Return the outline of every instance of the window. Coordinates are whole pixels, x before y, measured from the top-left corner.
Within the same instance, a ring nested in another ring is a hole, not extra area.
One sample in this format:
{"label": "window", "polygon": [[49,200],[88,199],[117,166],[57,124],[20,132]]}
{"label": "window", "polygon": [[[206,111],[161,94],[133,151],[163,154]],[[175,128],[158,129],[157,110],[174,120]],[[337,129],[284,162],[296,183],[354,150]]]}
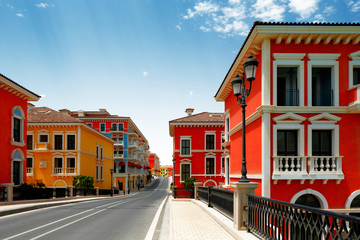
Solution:
{"label": "window", "polygon": [[225,142],[225,134],[223,133],[221,133],[221,150],[224,150],[224,148],[222,144]]}
{"label": "window", "polygon": [[97,164],[96,169],[96,180],[99,180],[99,167]]}
{"label": "window", "polygon": [[48,134],[39,134],[39,143],[48,143]]}
{"label": "window", "polygon": [[105,132],[106,130],[106,124],[104,123],[100,123],[100,132]]}
{"label": "window", "polygon": [[230,129],[230,115],[228,114],[225,119],[225,140],[226,142],[230,141],[230,137],[229,133]]}
{"label": "window", "polygon": [[277,105],[280,106],[299,106],[299,99],[298,80],[297,81],[298,72],[297,74],[298,68],[296,67],[278,67],[277,70]]}
{"label": "window", "polygon": [[181,139],[181,155],[190,155],[191,153],[191,140],[189,139]]}
{"label": "window", "polygon": [[274,53],[273,56],[275,60],[273,63],[273,104],[279,106],[304,106],[304,61],[301,60],[305,57],[305,53]]}
{"label": "window", "polygon": [[33,135],[27,135],[27,150],[33,150]]}
{"label": "window", "polygon": [[278,130],[277,133],[277,155],[280,156],[298,156],[298,148],[297,150],[298,142],[298,131],[296,130]]}
{"label": "window", "polygon": [[67,150],[75,150],[75,145],[76,147],[75,140],[75,134],[73,134],[65,136],[67,137]]}
{"label": "window", "polygon": [[119,123],[118,127],[119,129],[119,131],[123,131],[124,129],[124,124],[123,123]]}
{"label": "window", "polygon": [[100,158],[99,157],[99,146],[96,146],[96,159]]}
{"label": "window", "polygon": [[351,59],[351,61],[349,61],[349,88],[360,87],[358,86],[360,83],[360,51],[356,51],[358,52],[351,53],[349,56]]}
{"label": "window", "polygon": [[353,67],[353,84],[354,86],[360,84],[360,66],[355,66],[357,67]]}
{"label": "window", "polygon": [[54,174],[59,174],[63,173],[63,158],[55,158],[54,161]]}
{"label": "window", "polygon": [[332,156],[332,131],[330,130],[313,130],[312,133],[312,156]]}
{"label": "window", "polygon": [[27,169],[27,175],[32,175],[33,173],[33,158],[30,157],[28,158],[27,159],[26,165]]}
{"label": "window", "polygon": [[24,114],[21,108],[18,106],[19,107],[15,107],[12,113],[12,138],[13,142],[19,143],[23,143],[23,139],[24,119]]}
{"label": "window", "polygon": [[332,69],[329,67],[314,67],[312,70],[312,106],[332,106],[333,104],[333,92],[331,84],[332,74]]}
{"label": "window", "polygon": [[205,134],[205,142],[206,140],[205,146],[206,150],[215,150],[215,134]]}
{"label": "window", "polygon": [[225,158],[223,157],[221,157],[221,174],[225,174]]}
{"label": "window", "polygon": [[76,159],[73,157],[68,157],[66,160],[66,165],[67,163],[66,168],[67,166],[66,173],[71,174],[75,174],[76,172],[75,173],[76,165]]}
{"label": "window", "polygon": [[103,179],[103,166],[100,166],[100,179]]}
{"label": "window", "polygon": [[113,131],[117,131],[118,127],[117,129],[117,123],[112,123],[112,127],[111,130]]}
{"label": "window", "polygon": [[63,150],[63,135],[55,135],[54,138],[54,149],[57,150]]}
{"label": "window", "polygon": [[23,181],[23,166],[24,156],[23,152],[19,149],[16,149],[12,154],[12,181],[14,184],[15,185],[20,185]]}
{"label": "window", "polygon": [[85,123],[89,126],[92,127],[94,125],[91,123]]}
{"label": "window", "polygon": [[187,164],[181,164],[181,177],[180,181],[184,182],[182,181],[184,181],[191,176],[190,171],[190,164],[186,163]]}
{"label": "window", "polygon": [[213,157],[207,157],[205,161],[206,161],[206,172],[207,176],[209,174],[215,174],[215,158]]}
{"label": "window", "polygon": [[337,60],[340,56],[340,54],[308,54],[310,61],[308,61],[308,106],[339,106],[339,63]]}
{"label": "window", "polygon": [[100,159],[103,160],[103,147],[101,147],[100,150]]}

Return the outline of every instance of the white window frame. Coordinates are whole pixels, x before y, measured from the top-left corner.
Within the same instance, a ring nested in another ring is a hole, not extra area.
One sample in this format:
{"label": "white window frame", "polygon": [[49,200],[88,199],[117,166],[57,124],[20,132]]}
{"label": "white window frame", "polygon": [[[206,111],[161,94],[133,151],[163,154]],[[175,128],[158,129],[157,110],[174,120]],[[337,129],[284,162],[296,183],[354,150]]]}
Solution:
{"label": "white window frame", "polygon": [[33,176],[34,166],[34,157],[32,156],[27,156],[26,161],[26,170],[27,168],[28,159],[31,159],[32,163],[32,169],[31,173],[26,172],[26,176]]}
{"label": "white window frame", "polygon": [[[102,132],[106,132],[106,123],[100,123],[99,127],[99,131]],[[102,129],[102,126],[104,126],[104,131],[100,130]]]}
{"label": "white window frame", "polygon": [[221,156],[220,161],[221,161],[220,164],[220,172],[221,174],[225,174],[226,159],[225,156]]}
{"label": "white window frame", "polygon": [[337,60],[340,56],[342,54],[308,54],[309,59],[310,59],[307,64],[308,64],[308,106],[312,106],[312,68],[315,67],[330,67],[331,69],[331,88],[333,91],[333,106],[339,106],[339,63]]}
{"label": "white window frame", "polygon": [[[25,114],[23,110],[20,106],[14,106],[11,113],[11,144],[17,146],[25,146],[24,137],[24,126]],[[16,118],[20,120],[20,141],[15,141],[14,136],[14,118]],[[22,116],[19,116],[15,114],[14,113],[15,110],[19,110],[21,115]]]}
{"label": "white window frame", "polygon": [[[63,148],[66,150],[73,151],[75,151],[77,148],[76,144],[77,145],[76,139],[77,141],[77,137],[75,132],[68,132],[70,133],[66,133],[65,136],[65,147],[67,148]],[[68,149],[68,136],[71,136],[69,135],[74,135],[75,137],[74,141],[75,143],[75,148],[73,149]]]}
{"label": "white window frame", "polygon": [[[64,158],[63,156],[55,155],[54,157],[53,155],[52,162],[52,169],[53,171],[52,171],[54,175],[61,175],[65,173],[65,171],[64,166],[65,168]],[[60,173],[55,173],[55,170],[54,172],[55,168],[56,168],[55,165],[55,159],[57,158],[61,158],[62,160],[62,172]]]}
{"label": "white window frame", "polygon": [[[192,144],[191,137],[189,136],[180,136],[180,156],[191,156],[192,152]],[[189,140],[190,142],[190,153],[188,154],[183,155],[182,152],[182,141],[184,140]]]}
{"label": "white window frame", "polygon": [[226,186],[230,186],[230,180],[231,182],[230,177],[230,156],[225,156],[225,177],[224,175],[225,179],[225,184]]}
{"label": "white window frame", "polygon": [[55,136],[61,135],[62,137],[62,149],[60,150],[62,150],[66,149],[64,147],[64,141],[65,143],[64,138],[64,134],[62,133],[54,133],[53,131],[53,149],[59,151],[58,149],[55,149]]}
{"label": "white window frame", "polygon": [[299,156],[304,156],[304,125],[298,124],[280,124],[282,123],[273,125],[273,156],[276,157],[277,155],[277,131],[280,130],[295,130],[299,131],[297,133],[298,142],[297,151]]}
{"label": "white window frame", "polygon": [[225,142],[226,142],[230,141],[230,133],[229,135],[230,129],[230,113],[226,115],[225,120]]}
{"label": "white window frame", "polygon": [[[124,127],[124,123],[118,123],[118,130],[120,131],[124,131]],[[120,125],[122,125],[122,128],[123,130],[120,130]]]}
{"label": "white window frame", "polygon": [[[216,156],[206,156],[205,159],[204,170],[204,174],[207,176],[211,176],[216,175]],[[206,171],[206,167],[207,159],[208,159],[210,158],[214,159],[214,173],[212,174],[208,174]]]}
{"label": "white window frame", "polygon": [[[205,143],[204,146],[205,144],[204,150],[207,151],[216,150],[216,132],[214,131],[205,131],[205,135],[204,139]],[[214,149],[207,149],[207,143],[206,139],[207,135],[213,135],[214,137]]]}
{"label": "white window frame", "polygon": [[[360,86],[360,84],[354,85],[353,82],[353,68],[356,67],[360,67],[360,55],[360,51],[359,51],[350,55],[350,56],[352,60],[350,61],[349,62],[349,90],[353,89],[354,88],[359,88]],[[355,55],[359,55],[359,56],[355,56]]]}
{"label": "white window frame", "polygon": [[[74,156],[66,156],[65,159],[65,170],[66,174],[71,175],[76,175],[77,165],[76,157]],[[74,158],[75,160],[75,169],[74,173],[67,173],[68,165],[67,167],[68,159],[70,158]]]}
{"label": "white window frame", "polygon": [[[280,67],[297,67],[297,88],[299,91],[299,106],[304,106],[304,61],[300,60],[305,57],[306,53],[274,53],[273,56],[275,59],[273,62],[273,105],[277,106],[277,68]],[[288,106],[291,107],[297,107],[295,106]]]}
{"label": "white window frame", "polygon": [[[13,185],[15,186],[19,186],[22,182],[23,184],[24,178],[23,178],[24,158],[25,160],[24,154],[21,149],[18,148],[14,150],[13,151],[11,155],[11,183],[14,183],[13,174],[13,162],[18,161],[16,162],[20,162],[19,173],[19,178],[20,176],[19,182],[20,184],[18,185]],[[15,158],[15,153],[19,153],[20,154],[20,158]]]}
{"label": "white window frame", "polygon": [[314,124],[308,125],[308,156],[312,156],[312,131],[315,130],[331,130],[332,132],[332,156],[339,156],[339,125],[338,125],[331,123],[326,123],[326,121],[321,121],[325,123],[323,124]]}
{"label": "white window frame", "polygon": [[186,165],[186,164],[190,165],[190,176],[189,177],[193,176],[192,175],[192,164],[189,162],[183,162],[185,163],[180,163],[180,183],[183,183],[185,180],[186,179],[182,179],[182,165]]}
{"label": "white window frame", "polygon": [[[49,133],[39,133],[38,136],[38,143],[42,144],[46,143],[47,145],[49,142]],[[40,140],[40,136],[44,136],[45,134],[47,137],[47,142],[41,142]]]}

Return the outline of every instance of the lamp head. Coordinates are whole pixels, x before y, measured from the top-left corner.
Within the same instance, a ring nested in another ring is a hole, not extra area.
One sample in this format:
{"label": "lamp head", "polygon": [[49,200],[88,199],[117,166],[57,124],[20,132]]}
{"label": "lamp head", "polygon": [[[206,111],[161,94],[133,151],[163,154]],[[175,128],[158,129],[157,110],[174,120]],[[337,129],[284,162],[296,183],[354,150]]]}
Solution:
{"label": "lamp head", "polygon": [[255,80],[255,76],[258,64],[258,60],[253,58],[253,57],[251,54],[248,59],[244,62],[243,66],[244,68],[247,81],[251,82],[251,81]]}

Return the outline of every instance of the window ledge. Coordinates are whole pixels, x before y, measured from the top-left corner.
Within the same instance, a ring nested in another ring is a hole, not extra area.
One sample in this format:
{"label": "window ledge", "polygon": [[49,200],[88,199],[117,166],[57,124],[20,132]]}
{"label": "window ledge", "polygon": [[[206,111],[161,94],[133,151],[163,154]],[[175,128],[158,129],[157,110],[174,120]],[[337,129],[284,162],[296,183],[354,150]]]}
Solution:
{"label": "window ledge", "polygon": [[179,157],[192,157],[192,155],[181,155],[180,153]]}
{"label": "window ledge", "polygon": [[12,145],[21,147],[25,146],[25,142],[21,141],[23,142],[17,142],[13,140],[11,140],[10,143]]}

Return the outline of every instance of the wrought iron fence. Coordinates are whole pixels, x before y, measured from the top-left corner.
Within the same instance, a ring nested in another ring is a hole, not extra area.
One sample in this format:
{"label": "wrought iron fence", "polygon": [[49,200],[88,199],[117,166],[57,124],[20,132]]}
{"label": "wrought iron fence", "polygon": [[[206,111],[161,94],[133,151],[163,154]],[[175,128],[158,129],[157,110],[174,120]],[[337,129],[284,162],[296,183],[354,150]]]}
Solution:
{"label": "wrought iron fence", "polygon": [[285,240],[289,239],[294,240],[307,239],[311,240],[314,239],[318,240],[323,239],[360,239],[360,218],[336,213],[296,204],[288,203],[280,201],[257,196],[253,195],[249,195],[249,212],[248,229],[266,239],[278,239]]}
{"label": "wrought iron fence", "polygon": [[175,187],[173,188],[174,194],[174,198],[194,198],[194,188],[190,188],[188,189],[184,187]]}
{"label": "wrought iron fence", "polygon": [[215,208],[226,215],[231,218],[233,218],[234,192],[229,190],[219,189],[211,187],[198,187],[198,198],[203,201],[207,203],[209,207],[213,207]]}

